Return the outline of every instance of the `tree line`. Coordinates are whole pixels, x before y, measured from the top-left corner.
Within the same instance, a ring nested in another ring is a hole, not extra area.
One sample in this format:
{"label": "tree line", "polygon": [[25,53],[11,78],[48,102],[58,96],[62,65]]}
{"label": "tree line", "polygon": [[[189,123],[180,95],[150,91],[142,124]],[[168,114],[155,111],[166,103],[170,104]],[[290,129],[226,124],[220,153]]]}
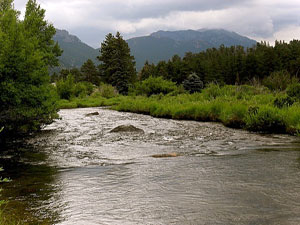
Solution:
{"label": "tree line", "polygon": [[144,80],[151,76],[157,77],[161,76],[166,79],[181,84],[187,79],[190,74],[194,73],[206,84],[213,82],[217,82],[220,84],[239,84],[246,83],[255,78],[261,80],[265,78],[275,71],[287,71],[290,75],[298,77],[300,68],[300,41],[294,40],[288,43],[280,41],[276,41],[274,47],[265,42],[257,43],[257,45],[250,48],[245,48],[241,46],[236,46],[226,47],[222,45],[218,48],[214,48],[208,49],[204,52],[194,53],[189,52],[182,58],[175,54],[169,61],[161,61],[156,65],[146,62],[138,76],[139,80]]}
{"label": "tree line", "polygon": [[97,85],[101,82],[110,84],[115,87],[121,94],[127,94],[130,87],[136,87],[138,82],[141,82],[151,77],[161,77],[165,80],[173,81],[178,85],[182,85],[187,91],[194,92],[201,89],[206,85],[212,82],[216,82],[220,84],[241,84],[250,83],[255,79],[260,81],[265,79],[275,72],[279,72],[285,76],[299,77],[300,67],[300,41],[294,40],[288,43],[281,41],[276,41],[274,47],[265,42],[258,43],[251,48],[245,48],[242,46],[236,46],[226,47],[222,45],[218,48],[212,48],[202,52],[196,53],[187,52],[183,58],[175,54],[169,61],[161,61],[155,65],[146,61],[140,73],[136,73],[134,57],[130,55],[130,50],[126,42],[118,32],[115,36],[109,33],[101,46],[99,59],[100,65],[96,67],[92,60],[88,60],[80,69],[62,70],[56,79],[60,78],[64,78],[69,74],[73,74],[76,82],[83,81],[87,81]]}

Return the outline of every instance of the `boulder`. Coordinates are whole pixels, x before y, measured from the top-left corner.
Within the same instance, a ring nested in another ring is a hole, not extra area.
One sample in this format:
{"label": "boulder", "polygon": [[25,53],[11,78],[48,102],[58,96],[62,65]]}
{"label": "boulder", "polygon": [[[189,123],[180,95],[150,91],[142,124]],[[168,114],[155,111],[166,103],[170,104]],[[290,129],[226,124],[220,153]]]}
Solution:
{"label": "boulder", "polygon": [[95,116],[99,115],[99,112],[92,112],[94,113],[89,113],[84,116],[90,117],[88,116]]}
{"label": "boulder", "polygon": [[144,133],[144,131],[142,129],[135,127],[131,125],[123,125],[119,126],[115,128],[110,131],[112,133],[127,132],[137,132]]}

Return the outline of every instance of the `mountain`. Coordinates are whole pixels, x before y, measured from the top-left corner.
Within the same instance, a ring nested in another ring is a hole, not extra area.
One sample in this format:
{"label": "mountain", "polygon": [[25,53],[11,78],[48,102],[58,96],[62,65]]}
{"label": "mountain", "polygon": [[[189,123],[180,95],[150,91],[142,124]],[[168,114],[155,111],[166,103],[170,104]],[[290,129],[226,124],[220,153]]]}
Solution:
{"label": "mountain", "polygon": [[[147,59],[151,63],[156,63],[162,60],[169,60],[173,55],[177,54],[182,57],[184,56],[186,52],[191,52],[196,53],[214,47],[218,48],[220,45],[224,44],[225,46],[240,45],[247,47],[251,47],[256,44],[256,41],[250,39],[233,32],[221,29],[203,29],[199,30],[164,31],[160,31],[153,33],[148,36],[138,37],[127,40],[127,42],[131,50],[131,54],[135,56],[137,69],[140,70]],[[57,30],[57,32],[53,39],[58,42],[60,46],[64,51],[60,58],[61,68],[66,68],[79,67],[90,58],[97,64],[100,62],[95,58],[99,55],[99,49],[95,49],[82,42],[78,37],[70,34],[65,30]]]}
{"label": "mountain", "polygon": [[99,64],[99,62],[96,58],[99,54],[99,50],[97,50],[84,43],[77,37],[73,35],[69,34],[69,32],[65,30],[61,30],[57,29],[56,32],[55,37],[54,35],[53,40],[58,42],[63,52],[62,56],[60,58],[60,68],[66,68],[81,67],[83,63],[87,61],[87,59],[92,59],[94,62]]}
{"label": "mountain", "polygon": [[192,30],[170,31],[160,31],[153,33],[148,36],[132,38],[127,41],[131,50],[131,53],[135,56],[137,68],[140,70],[147,59],[151,63],[156,63],[162,60],[166,60],[170,59],[173,55],[177,54],[182,57],[184,56],[186,52],[191,52],[196,53],[213,47],[217,48],[224,43],[225,46],[240,45],[246,47],[251,47],[256,44],[256,41],[240,35],[236,33],[221,29],[203,29],[199,30]]}

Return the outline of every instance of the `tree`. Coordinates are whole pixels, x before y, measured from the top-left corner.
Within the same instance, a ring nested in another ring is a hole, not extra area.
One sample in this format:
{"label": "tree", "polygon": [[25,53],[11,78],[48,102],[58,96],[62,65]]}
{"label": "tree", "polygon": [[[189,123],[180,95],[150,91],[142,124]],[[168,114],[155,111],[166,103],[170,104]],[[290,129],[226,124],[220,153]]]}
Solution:
{"label": "tree", "polygon": [[99,86],[100,80],[99,74],[95,65],[91,59],[89,59],[82,65],[81,70],[81,71],[83,78],[83,80],[91,83]]}
{"label": "tree", "polygon": [[115,37],[110,32],[106,37],[105,41],[101,45],[100,51],[101,55],[97,57],[102,63],[100,66],[101,73],[103,77],[104,82],[111,84],[116,87],[118,91],[122,94],[127,94],[128,92],[129,85],[133,83],[136,79],[136,73],[134,57],[130,55],[130,49],[127,43],[120,34],[118,31]]}
{"label": "tree", "polygon": [[202,90],[204,86],[202,81],[200,79],[196,74],[197,73],[193,73],[189,75],[187,79],[183,82],[184,89],[190,92],[190,93],[201,92],[201,90]]}
{"label": "tree", "polygon": [[53,26],[45,21],[45,11],[37,4],[35,0],[29,0],[26,6],[26,13],[23,21],[19,19],[20,13],[13,8],[13,0],[0,0],[0,97],[0,127],[5,127],[4,132],[17,134],[26,133],[37,130],[43,125],[52,122],[57,115],[56,98],[54,87],[49,84],[50,78],[48,72],[48,67],[58,65],[58,61],[57,57],[61,54],[58,44],[51,40],[56,31]]}

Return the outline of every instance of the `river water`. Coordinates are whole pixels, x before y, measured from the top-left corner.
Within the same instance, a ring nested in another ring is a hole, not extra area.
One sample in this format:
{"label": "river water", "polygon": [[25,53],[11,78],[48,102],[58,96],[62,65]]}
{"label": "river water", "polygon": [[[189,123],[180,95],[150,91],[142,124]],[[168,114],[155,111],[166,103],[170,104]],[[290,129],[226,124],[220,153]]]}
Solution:
{"label": "river water", "polygon": [[[17,143],[9,144],[1,150],[0,165],[5,169],[1,176],[12,178],[12,182],[2,185],[2,199],[9,200],[4,213],[16,216],[22,223],[33,224],[87,225],[92,224],[194,224],[279,224],[296,225],[300,224],[300,138],[284,135],[263,135],[228,128],[216,123],[203,123],[192,121],[179,121],[153,118],[149,116],[117,112],[101,108],[60,110],[61,119],[46,127],[37,135]],[[143,132],[110,133],[111,130],[120,125],[132,125],[145,131]],[[170,154],[179,156],[163,158],[151,157],[155,154]],[[99,111],[99,115],[89,116],[85,114]]]}

